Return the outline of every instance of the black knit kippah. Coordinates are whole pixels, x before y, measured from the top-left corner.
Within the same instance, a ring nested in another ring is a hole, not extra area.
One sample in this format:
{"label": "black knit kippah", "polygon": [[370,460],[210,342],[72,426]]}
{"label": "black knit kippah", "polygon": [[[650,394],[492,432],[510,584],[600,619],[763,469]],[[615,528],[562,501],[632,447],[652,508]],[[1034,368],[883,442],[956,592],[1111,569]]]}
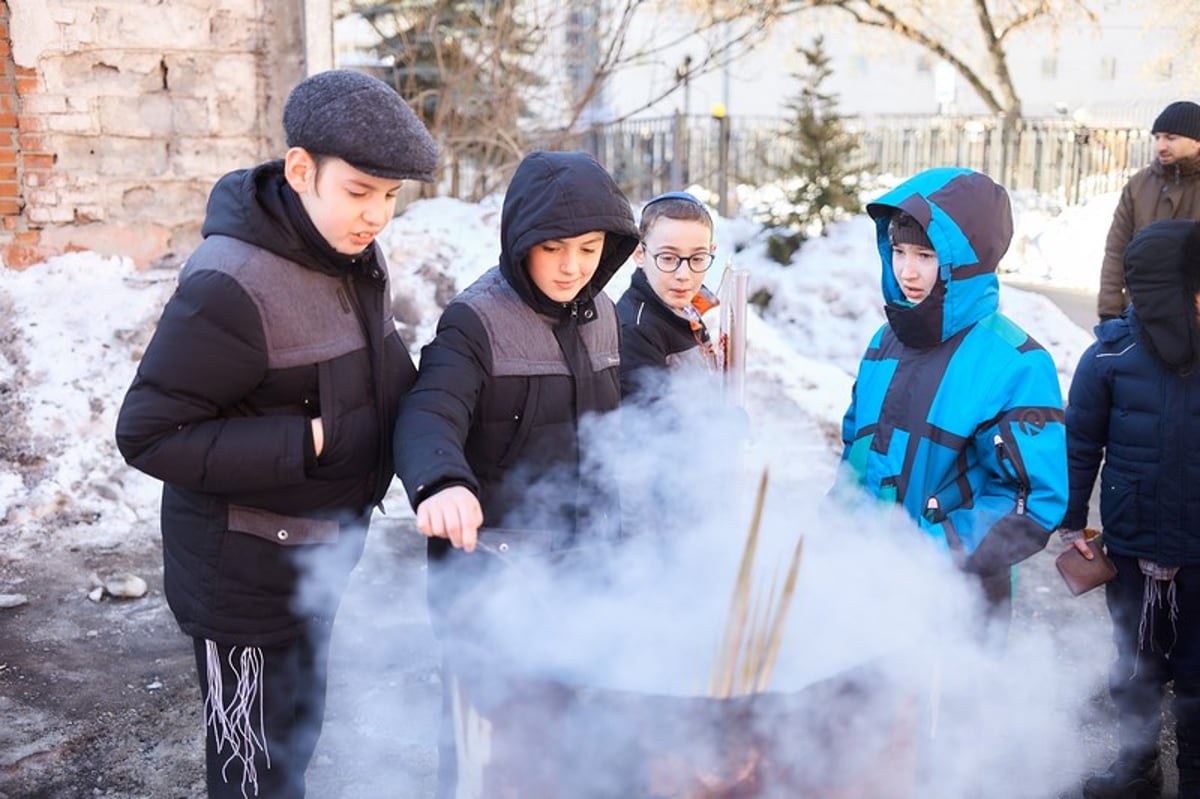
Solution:
{"label": "black knit kippah", "polygon": [[288,147],[301,147],[314,154],[339,157],[366,174],[388,179],[408,179],[433,182],[438,154],[437,146],[425,126],[399,94],[381,80],[356,71],[340,69],[317,73],[300,82],[290,93],[284,107],[283,122]]}
{"label": "black knit kippah", "polygon": [[1177,101],[1168,105],[1155,120],[1151,130],[1152,134],[1163,133],[1179,135],[1193,139],[1200,140],[1200,105],[1190,101]]}

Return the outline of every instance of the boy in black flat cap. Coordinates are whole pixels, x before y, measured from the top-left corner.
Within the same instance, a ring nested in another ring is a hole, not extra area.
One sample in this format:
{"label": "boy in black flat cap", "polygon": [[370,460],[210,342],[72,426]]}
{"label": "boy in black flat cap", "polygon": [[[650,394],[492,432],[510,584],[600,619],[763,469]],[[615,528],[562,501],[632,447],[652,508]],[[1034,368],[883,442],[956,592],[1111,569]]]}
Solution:
{"label": "boy in black flat cap", "polygon": [[292,90],[282,115],[289,148],[284,158],[225,175],[211,192],[200,245],[186,263],[121,407],[115,432],[119,448],[128,463],[163,482],[162,518],[165,594],[181,629],[192,637],[204,704],[208,796],[291,799],[305,794],[305,773],[323,724],[329,632],[350,572],[362,553],[372,509],[383,499],[393,475],[391,436],[400,397],[415,379],[415,368],[393,322],[387,265],[374,239],[391,220],[403,181],[434,179],[437,145],[403,99],[378,79],[341,69],[309,76]]}

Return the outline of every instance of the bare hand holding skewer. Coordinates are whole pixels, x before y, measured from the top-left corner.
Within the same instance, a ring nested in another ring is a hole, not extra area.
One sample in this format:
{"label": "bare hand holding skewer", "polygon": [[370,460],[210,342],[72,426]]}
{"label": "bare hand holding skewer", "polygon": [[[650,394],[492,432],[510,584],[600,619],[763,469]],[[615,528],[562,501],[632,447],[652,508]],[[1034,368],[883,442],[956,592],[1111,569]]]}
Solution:
{"label": "bare hand holding skewer", "polygon": [[421,502],[417,509],[417,528],[424,536],[447,538],[453,546],[468,552],[474,551],[478,536],[478,531],[483,521],[483,514],[477,497],[471,490],[463,486],[450,486],[434,494]]}

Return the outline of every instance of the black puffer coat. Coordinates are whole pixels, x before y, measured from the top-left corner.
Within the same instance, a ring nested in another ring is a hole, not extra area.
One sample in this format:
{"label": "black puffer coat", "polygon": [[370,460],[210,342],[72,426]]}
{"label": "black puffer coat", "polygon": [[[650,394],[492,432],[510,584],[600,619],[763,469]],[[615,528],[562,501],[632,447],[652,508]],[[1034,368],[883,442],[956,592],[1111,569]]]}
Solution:
{"label": "black puffer coat", "polygon": [[[716,371],[717,365],[708,330],[702,321],[695,324],[672,310],[655,292],[642,268],[633,272],[630,286],[622,295],[616,306],[621,328],[621,382],[623,395],[628,398],[643,389],[651,390],[664,370],[693,368]],[[692,303],[698,314],[703,314],[717,305],[716,298],[703,286]]]}
{"label": "black puffer coat", "polygon": [[[347,576],[360,555],[371,510],[383,498],[392,477],[391,432],[399,399],[415,378],[415,369],[393,322],[386,264],[374,245],[358,257],[341,256],[324,242],[283,177],[281,161],[225,176],[213,189],[203,230],[205,240],[186,263],[121,408],[115,433],[120,451],[132,466],[163,481],[164,590],[183,631],[230,645],[271,645],[295,636],[307,616],[332,617]],[[326,444],[318,461],[315,454],[309,418],[321,416]],[[324,581],[301,592],[302,572],[319,573]]]}
{"label": "black puffer coat", "polygon": [[1133,302],[1120,317],[1097,326],[1097,340],[1083,355],[1073,377],[1066,411],[1070,489],[1069,507],[1062,526],[1079,530],[1087,523],[1089,499],[1101,463],[1100,514],[1106,547],[1115,554],[1151,560],[1165,566],[1194,566],[1200,563],[1200,408],[1200,329],[1197,324],[1194,294],[1200,287],[1200,223],[1182,220],[1154,222],[1138,231],[1125,253],[1126,278]]}
{"label": "black puffer coat", "polygon": [[[580,449],[579,424],[585,414],[609,412],[619,406],[618,331],[613,303],[601,290],[637,246],[637,230],[629,204],[611,178],[593,158],[583,153],[533,153],[521,163],[506,193],[501,223],[500,261],[450,303],[440,319],[435,339],[422,350],[418,382],[404,400],[395,436],[397,471],[415,509],[424,498],[450,485],[466,485],[479,496],[486,526],[549,528],[567,537],[618,523],[613,486]],[[533,245],[554,238],[568,238],[599,230],[607,233],[597,273],[572,303],[553,302],[537,289],[527,270],[526,257]],[[438,560],[449,555],[446,539],[430,539],[429,556]]]}

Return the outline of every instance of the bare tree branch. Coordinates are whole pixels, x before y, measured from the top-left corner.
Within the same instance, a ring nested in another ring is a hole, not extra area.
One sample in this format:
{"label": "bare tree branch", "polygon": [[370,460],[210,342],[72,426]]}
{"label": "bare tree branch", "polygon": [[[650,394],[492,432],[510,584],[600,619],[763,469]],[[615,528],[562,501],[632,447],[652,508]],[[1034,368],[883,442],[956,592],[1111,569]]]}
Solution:
{"label": "bare tree branch", "polygon": [[787,15],[822,9],[836,9],[848,15],[858,25],[888,31],[920,47],[952,66],[991,112],[1014,118],[1021,113],[1021,102],[1010,72],[1005,44],[1007,37],[1016,31],[1038,25],[1051,28],[1068,18],[1081,16],[1093,22],[1098,18],[1089,8],[1090,0],[1018,0],[1011,2],[996,0],[946,0],[936,7],[940,16],[954,18],[956,11],[969,16],[974,23],[962,29],[943,30],[938,23],[938,14],[929,11],[930,0],[774,0],[752,6],[759,15],[777,20]]}

